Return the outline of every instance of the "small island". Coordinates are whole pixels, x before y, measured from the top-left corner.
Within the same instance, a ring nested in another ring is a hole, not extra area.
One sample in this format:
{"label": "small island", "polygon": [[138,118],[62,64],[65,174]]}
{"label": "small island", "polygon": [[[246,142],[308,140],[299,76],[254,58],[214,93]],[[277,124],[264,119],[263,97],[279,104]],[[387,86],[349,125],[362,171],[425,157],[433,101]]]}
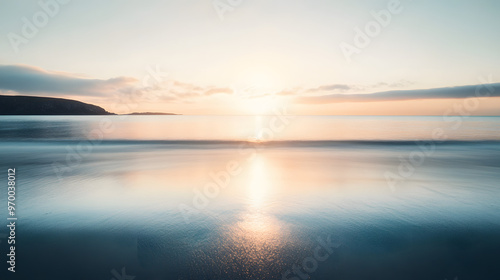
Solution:
{"label": "small island", "polygon": [[129,115],[179,115],[181,114],[170,113],[154,112],[133,112],[135,113],[126,114]]}

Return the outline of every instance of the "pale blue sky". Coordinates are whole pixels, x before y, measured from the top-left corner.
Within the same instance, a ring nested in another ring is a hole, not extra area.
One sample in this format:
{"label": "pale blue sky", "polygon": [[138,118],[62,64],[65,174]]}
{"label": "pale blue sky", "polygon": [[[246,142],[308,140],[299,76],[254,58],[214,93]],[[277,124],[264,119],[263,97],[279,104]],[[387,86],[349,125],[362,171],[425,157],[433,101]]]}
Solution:
{"label": "pale blue sky", "polygon": [[30,18],[42,8],[35,1],[16,1],[0,0],[0,65],[24,64],[48,70],[79,74],[86,77],[105,80],[116,77],[131,77],[140,79],[145,76],[148,65],[159,65],[171,79],[205,87],[233,87],[257,86],[275,91],[318,87],[323,85],[344,84],[361,93],[388,90],[392,88],[374,85],[383,83],[397,85],[397,89],[415,89],[479,84],[478,76],[492,75],[494,83],[500,81],[500,38],[497,33],[500,26],[500,1],[400,1],[404,11],[393,16],[390,23],[358,54],[353,55],[351,64],[346,60],[339,46],[341,42],[353,43],[354,27],[362,28],[373,19],[370,12],[386,9],[388,1],[280,0],[245,0],[232,11],[225,13],[223,21],[218,17],[211,0],[147,1],[99,0],[73,1],[60,7],[60,11],[26,44],[20,45],[19,52],[15,53],[6,34],[13,32],[21,35],[22,17]]}

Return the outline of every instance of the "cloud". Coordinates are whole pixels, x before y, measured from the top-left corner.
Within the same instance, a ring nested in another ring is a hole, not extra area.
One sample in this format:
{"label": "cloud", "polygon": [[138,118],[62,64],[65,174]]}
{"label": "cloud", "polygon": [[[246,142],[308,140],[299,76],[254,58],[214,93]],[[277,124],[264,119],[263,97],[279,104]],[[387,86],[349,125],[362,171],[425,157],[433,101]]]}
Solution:
{"label": "cloud", "polygon": [[208,96],[215,94],[221,94],[219,93],[226,94],[232,94],[233,92],[233,90],[229,88],[212,88],[205,91],[204,94]]}
{"label": "cloud", "polygon": [[184,101],[210,96],[217,94],[232,94],[233,90],[228,88],[209,86],[200,86],[183,82],[171,80],[165,80],[159,81],[153,85],[145,86],[141,85],[138,79],[127,77],[120,77],[108,79],[93,79],[70,73],[50,71],[37,67],[25,65],[0,65],[0,93],[13,93],[30,95],[57,96],[63,97],[68,96],[97,97],[116,98],[115,97],[132,99],[136,102],[141,101],[150,102],[158,99],[169,102]]}
{"label": "cloud", "polygon": [[405,80],[399,80],[401,81],[391,83],[381,82],[376,84],[368,85],[360,85],[338,84],[333,84],[323,85],[312,88],[307,88],[305,89],[298,87],[291,89],[285,89],[281,91],[275,93],[275,95],[284,96],[303,95],[307,95],[311,93],[321,93],[334,92],[338,93],[353,92],[361,92],[372,91],[383,88],[389,89],[390,88],[404,88],[415,83]]}
{"label": "cloud", "polygon": [[172,85],[175,87],[182,88],[185,90],[194,91],[202,91],[203,89],[202,87],[198,86],[188,83],[186,83],[178,81],[174,81]]}
{"label": "cloud", "polygon": [[171,86],[167,88],[161,89],[164,92],[163,95],[167,96],[170,101],[176,100],[177,101],[185,101],[192,100],[198,98],[206,97],[211,96],[217,94],[233,94],[233,90],[229,88],[208,87],[196,86],[191,84],[174,81]]}
{"label": "cloud", "polygon": [[130,87],[138,82],[136,79],[129,77],[119,77],[105,80],[97,79],[90,79],[68,73],[48,71],[37,67],[22,65],[0,65],[0,90],[7,91],[12,91],[23,94],[45,94],[68,95],[97,96],[104,96],[115,91],[123,90],[125,88]]}
{"label": "cloud", "polygon": [[388,84],[389,87],[396,88],[401,87],[405,87],[415,84],[414,82],[406,80],[400,80],[400,81]]}
{"label": "cloud", "polygon": [[[0,92],[33,95],[104,97],[110,98],[117,94],[135,96],[142,96],[140,100],[134,99],[134,101],[154,102],[159,99],[165,102],[190,102],[220,94],[236,94],[232,88],[209,86],[202,86],[171,80],[162,81],[152,86],[141,86],[137,79],[129,77],[119,77],[108,79],[92,79],[73,74],[62,72],[49,71],[36,67],[24,65],[0,65]],[[431,99],[460,99],[477,96],[475,91],[479,90],[482,95],[487,94],[494,97],[500,96],[500,82],[495,84],[448,87],[431,89],[382,91],[368,94],[345,93],[365,90],[367,87],[343,84],[330,84],[307,89],[299,88],[287,89],[273,94],[280,96],[295,96],[296,103],[309,104],[315,104],[349,102],[374,102]],[[380,83],[370,86],[371,90],[406,87],[413,82],[402,80],[395,83]],[[251,94],[248,98],[255,98],[266,97],[269,93]],[[308,93],[315,93],[324,95],[308,96]]]}
{"label": "cloud", "polygon": [[318,104],[329,103],[352,102],[372,102],[395,101],[431,99],[460,99],[472,97],[481,97],[485,96],[498,97],[500,96],[500,83],[493,83],[495,84],[461,86],[430,89],[408,90],[400,90],[380,92],[368,94],[333,94],[318,96],[302,97],[298,97],[296,101],[303,104]]}
{"label": "cloud", "polygon": [[306,93],[327,92],[346,92],[365,91],[374,90],[382,88],[403,88],[415,83],[407,80],[399,80],[401,81],[391,83],[385,82],[380,82],[376,84],[370,85],[357,85],[339,84],[335,84],[325,85],[314,88],[312,88],[305,90]]}
{"label": "cloud", "polygon": [[402,79],[397,82],[389,83],[385,82],[381,82],[370,87],[373,88],[378,88],[382,87],[389,88],[401,88],[409,86],[414,84],[414,82]]}
{"label": "cloud", "polygon": [[169,87],[169,92],[175,96],[179,98],[193,98],[206,96],[210,96],[216,94],[233,94],[233,90],[229,88],[224,88],[209,86],[211,87],[205,87],[183,82],[177,81],[173,81]]}
{"label": "cloud", "polygon": [[281,91],[276,93],[276,95],[285,96],[289,96],[297,94],[297,91],[295,90],[283,90]]}
{"label": "cloud", "polygon": [[309,92],[314,92],[333,91],[344,91],[351,90],[353,87],[349,85],[343,84],[333,84],[329,85],[325,85],[314,88],[307,90]]}

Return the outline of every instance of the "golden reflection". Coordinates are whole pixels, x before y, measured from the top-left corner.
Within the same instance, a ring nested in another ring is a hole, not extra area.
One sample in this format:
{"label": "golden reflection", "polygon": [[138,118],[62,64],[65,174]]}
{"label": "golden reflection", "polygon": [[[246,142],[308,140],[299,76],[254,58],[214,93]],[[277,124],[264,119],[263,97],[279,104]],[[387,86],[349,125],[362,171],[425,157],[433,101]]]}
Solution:
{"label": "golden reflection", "polygon": [[266,274],[272,271],[279,271],[283,266],[282,256],[287,247],[288,233],[284,224],[276,218],[259,211],[248,211],[240,216],[239,221],[232,225],[225,231],[226,235],[226,241],[222,250],[231,258],[226,261],[233,263],[238,263],[241,267],[241,271],[245,274],[245,278],[256,279],[262,279],[263,274],[268,278],[272,277]]}
{"label": "golden reflection", "polygon": [[238,219],[225,230],[226,236],[228,241],[225,245],[232,262],[242,264],[242,269],[248,278],[254,278],[266,271],[278,271],[283,264],[280,258],[287,246],[288,232],[286,224],[270,213],[270,209],[266,206],[271,198],[271,191],[273,186],[270,172],[272,171],[266,158],[263,154],[256,154],[254,158],[249,162],[246,184],[246,206],[244,211],[239,215]]}
{"label": "golden reflection", "polygon": [[252,161],[250,163],[249,183],[247,188],[248,194],[248,198],[249,206],[254,209],[260,209],[263,205],[266,200],[266,196],[268,195],[269,189],[271,186],[268,171],[266,165],[266,161],[262,155],[256,154]]}

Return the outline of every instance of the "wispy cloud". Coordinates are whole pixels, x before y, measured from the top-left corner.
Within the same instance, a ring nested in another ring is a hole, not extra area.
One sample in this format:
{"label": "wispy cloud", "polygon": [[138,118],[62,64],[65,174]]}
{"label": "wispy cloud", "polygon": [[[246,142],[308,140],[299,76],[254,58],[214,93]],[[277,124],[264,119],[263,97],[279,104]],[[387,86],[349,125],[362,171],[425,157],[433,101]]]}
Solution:
{"label": "wispy cloud", "polygon": [[326,85],[320,86],[316,88],[309,89],[306,91],[311,92],[315,92],[334,91],[347,91],[353,89],[353,86],[348,85],[344,84],[333,84],[329,85]]}
{"label": "wispy cloud", "polygon": [[374,88],[386,87],[391,88],[401,88],[409,86],[415,83],[407,80],[404,80],[404,79],[397,82],[389,83],[385,82],[381,82],[372,86]]}
{"label": "wispy cloud", "polygon": [[208,86],[201,86],[175,81],[168,86],[161,86],[155,91],[161,92],[162,100],[166,101],[175,102],[187,102],[194,101],[199,98],[208,97],[218,94],[224,94],[229,95],[233,94],[233,90],[231,88]]}
{"label": "wispy cloud", "polygon": [[[296,101],[303,104],[320,104],[329,103],[352,102],[372,102],[395,101],[430,99],[460,99],[472,97],[477,97],[477,90],[483,86],[481,85],[470,85],[466,86],[449,87],[429,89],[407,90],[399,90],[379,92],[368,94],[332,94],[317,96],[298,97]],[[500,83],[484,85],[490,93],[489,96],[494,97],[500,96]]]}
{"label": "wispy cloud", "polygon": [[5,91],[11,91],[22,94],[41,94],[62,95],[103,96],[109,93],[120,90],[127,87],[130,87],[138,81],[135,78],[127,77],[118,77],[105,80],[99,79],[89,79],[74,74],[59,72],[49,71],[36,67],[24,65],[0,65],[0,90]]}
{"label": "wispy cloud", "polygon": [[276,95],[287,96],[289,96],[297,94],[297,90],[283,90],[278,92],[277,91]]}
{"label": "wispy cloud", "polygon": [[301,88],[287,89],[276,93],[276,95],[287,96],[291,96],[296,95],[298,96],[303,95],[305,96],[317,94],[336,93],[357,93],[373,91],[384,89],[403,89],[415,83],[407,80],[401,80],[396,82],[380,82],[375,84],[365,85],[343,84],[333,84],[321,85],[316,87],[308,88]]}
{"label": "wispy cloud", "polygon": [[[0,65],[0,92],[31,95],[56,96],[62,97],[67,96],[100,97],[113,98],[113,96],[133,95],[139,92],[144,94],[145,97],[152,95],[159,97],[161,100],[167,102],[186,101],[218,94],[233,94],[233,90],[229,88],[210,86],[201,86],[183,82],[170,80],[166,80],[149,87],[141,86],[138,79],[130,77],[120,77],[108,79],[91,79],[77,74],[62,72],[50,71],[37,67],[26,65]],[[146,97],[144,101],[149,101]]]}
{"label": "wispy cloud", "polygon": [[205,91],[204,94],[208,96],[215,94],[232,94],[233,92],[233,90],[229,88],[212,88]]}

